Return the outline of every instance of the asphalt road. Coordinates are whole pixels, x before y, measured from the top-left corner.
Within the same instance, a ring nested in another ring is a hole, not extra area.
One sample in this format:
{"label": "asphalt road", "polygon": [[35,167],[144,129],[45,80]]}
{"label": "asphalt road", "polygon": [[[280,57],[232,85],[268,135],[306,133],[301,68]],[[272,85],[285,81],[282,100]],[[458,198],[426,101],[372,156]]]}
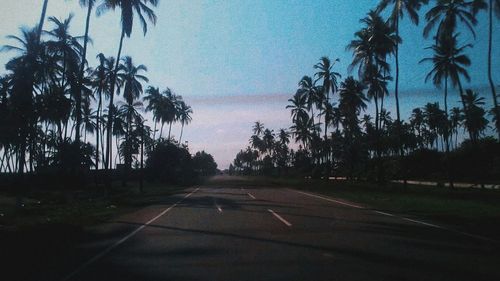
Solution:
{"label": "asphalt road", "polygon": [[414,218],[406,218],[370,209],[334,198],[328,198],[285,188],[246,188],[236,186],[232,187],[203,187],[186,189],[185,193],[169,197],[164,204],[152,206],[113,222],[106,228],[100,229],[109,238],[82,245],[87,253],[66,268],[63,280],[179,280],[414,280],[500,280],[499,247],[497,243],[450,230],[439,225],[429,225]]}

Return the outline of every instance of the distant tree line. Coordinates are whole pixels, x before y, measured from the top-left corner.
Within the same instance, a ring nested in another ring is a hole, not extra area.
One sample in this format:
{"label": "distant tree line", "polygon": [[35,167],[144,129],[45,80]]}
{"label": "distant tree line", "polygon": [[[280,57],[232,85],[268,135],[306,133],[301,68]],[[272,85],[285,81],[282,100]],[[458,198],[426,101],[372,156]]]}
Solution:
{"label": "distant tree line", "polygon": [[[414,109],[409,120],[401,120],[399,93],[399,46],[404,42],[398,33],[404,14],[416,25],[419,21],[418,11],[430,1],[397,0],[383,0],[360,21],[362,28],[354,34],[354,38],[345,48],[353,52],[353,60],[348,71],[357,70],[357,78],[350,76],[344,79],[334,70],[335,62],[324,56],[313,68],[317,70],[313,77],[305,76],[299,81],[297,91],[288,101],[286,108],[290,110],[293,125],[288,129],[282,129],[276,134],[259,122],[255,124],[249,147],[239,152],[230,167],[231,172],[249,174],[281,174],[290,169],[299,174],[320,177],[340,176],[351,178],[368,178],[382,183],[390,179],[424,178],[431,177],[449,181],[453,187],[454,179],[500,179],[500,157],[498,139],[485,135],[490,123],[500,137],[500,109],[497,102],[496,90],[492,79],[491,56],[494,15],[500,19],[500,1],[465,1],[449,0],[431,1],[432,6],[425,15],[424,37],[433,36],[434,44],[429,47],[430,57],[422,59],[420,63],[428,63],[431,69],[425,79],[443,91],[443,108],[437,103],[430,103]],[[460,45],[460,33],[456,32],[459,25],[476,37],[474,28],[481,10],[487,10],[489,25],[489,46],[487,72],[493,101],[493,109],[484,108],[485,99],[471,89],[463,89],[463,81],[470,81],[468,70],[471,63],[469,57],[464,53],[466,49],[472,48],[472,44]],[[396,109],[395,119],[384,106],[384,101],[389,95],[388,82],[395,80],[394,94]],[[450,87],[457,88],[462,106],[448,109],[448,93]],[[419,168],[415,161],[424,166],[431,162],[436,171],[430,171],[424,167]],[[374,107],[374,116],[364,113],[370,102]],[[389,56],[394,58],[395,68],[394,73],[388,61]],[[380,13],[390,8],[389,18],[384,19]],[[295,150],[290,148],[290,135],[295,139]],[[462,131],[467,133],[466,138],[458,138]]]}

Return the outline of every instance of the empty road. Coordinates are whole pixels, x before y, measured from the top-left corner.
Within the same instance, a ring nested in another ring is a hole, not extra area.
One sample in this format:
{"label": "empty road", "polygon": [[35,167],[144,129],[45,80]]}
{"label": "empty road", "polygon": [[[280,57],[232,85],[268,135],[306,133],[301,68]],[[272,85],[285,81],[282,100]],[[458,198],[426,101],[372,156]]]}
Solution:
{"label": "empty road", "polygon": [[66,268],[63,280],[232,280],[469,280],[500,280],[499,248],[497,243],[445,229],[433,224],[429,225],[415,218],[407,218],[371,209],[338,199],[284,188],[208,187],[187,188],[184,193],[167,198],[164,204],[154,205],[119,219],[99,230],[109,238],[82,245],[85,254]]}

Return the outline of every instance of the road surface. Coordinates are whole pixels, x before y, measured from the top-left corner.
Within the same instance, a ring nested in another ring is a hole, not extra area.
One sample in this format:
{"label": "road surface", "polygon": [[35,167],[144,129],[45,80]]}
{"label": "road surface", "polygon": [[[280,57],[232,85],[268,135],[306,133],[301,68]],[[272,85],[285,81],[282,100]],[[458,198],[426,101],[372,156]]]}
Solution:
{"label": "road surface", "polygon": [[499,248],[498,243],[450,230],[434,224],[427,224],[415,218],[407,218],[371,209],[338,199],[284,188],[212,187],[191,187],[183,193],[167,198],[164,204],[152,206],[113,222],[104,230],[109,238],[82,245],[82,249],[87,249],[86,254],[66,268],[62,280],[146,280],[317,280],[500,280]]}

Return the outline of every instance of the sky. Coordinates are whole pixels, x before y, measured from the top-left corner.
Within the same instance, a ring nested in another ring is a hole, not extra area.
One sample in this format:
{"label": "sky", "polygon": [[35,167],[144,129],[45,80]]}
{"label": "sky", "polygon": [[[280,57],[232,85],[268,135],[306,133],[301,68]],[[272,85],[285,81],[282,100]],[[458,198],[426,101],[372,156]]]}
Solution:
{"label": "sky", "polygon": [[[377,0],[359,0],[355,1],[337,0],[190,0],[160,0],[159,6],[155,9],[158,19],[156,26],[149,25],[147,35],[143,36],[142,30],[136,18],[131,38],[125,39],[123,54],[132,56],[136,64],[145,64],[148,68],[149,84],[163,89],[169,87],[184,98],[194,109],[193,122],[185,128],[183,139],[189,142],[191,153],[204,149],[213,155],[220,168],[227,168],[237,152],[247,145],[253,123],[258,120],[273,130],[291,126],[290,113],[285,108],[288,99],[296,91],[298,82],[303,75],[314,75],[313,65],[323,56],[341,59],[334,67],[344,77],[357,73],[348,73],[347,69],[352,60],[352,54],[344,49],[362,25],[358,21],[377,5]],[[435,90],[431,83],[425,83],[423,79],[432,66],[418,63],[421,59],[432,55],[430,50],[423,49],[433,44],[431,40],[422,39],[423,15],[430,7],[424,7],[421,12],[421,24],[417,28],[404,18],[400,31],[404,42],[400,48],[400,81],[402,112],[403,116],[408,116],[412,108],[423,105],[430,101],[442,102],[441,90]],[[34,26],[39,20],[43,0],[3,0],[0,12],[0,45],[13,44],[5,36],[11,34],[18,35],[20,26]],[[90,33],[93,42],[89,49],[88,61],[92,67],[97,64],[95,56],[101,52],[108,56],[116,56],[120,33],[120,20],[118,12],[109,11],[99,17],[92,17]],[[464,86],[481,90],[485,93],[487,102],[491,101],[487,88],[486,64],[487,54],[487,18],[484,12],[479,16],[476,40],[467,30],[460,28],[461,42],[474,44],[474,49],[469,51],[472,62],[470,72],[472,80]],[[85,12],[78,4],[78,0],[49,0],[47,15],[65,19],[70,13],[74,14],[71,31],[75,35],[84,34]],[[496,84],[500,83],[500,47],[493,48],[493,71]],[[2,52],[0,56],[0,73],[5,72],[3,65],[15,54]],[[494,46],[500,46],[500,31],[494,34]],[[450,95],[451,107],[458,102],[458,96]],[[180,135],[180,126],[174,126],[172,131],[175,136]],[[495,21],[493,30],[500,30],[500,21]],[[394,105],[389,97],[387,104],[390,112]],[[43,29],[50,29],[51,23],[46,21]]]}

